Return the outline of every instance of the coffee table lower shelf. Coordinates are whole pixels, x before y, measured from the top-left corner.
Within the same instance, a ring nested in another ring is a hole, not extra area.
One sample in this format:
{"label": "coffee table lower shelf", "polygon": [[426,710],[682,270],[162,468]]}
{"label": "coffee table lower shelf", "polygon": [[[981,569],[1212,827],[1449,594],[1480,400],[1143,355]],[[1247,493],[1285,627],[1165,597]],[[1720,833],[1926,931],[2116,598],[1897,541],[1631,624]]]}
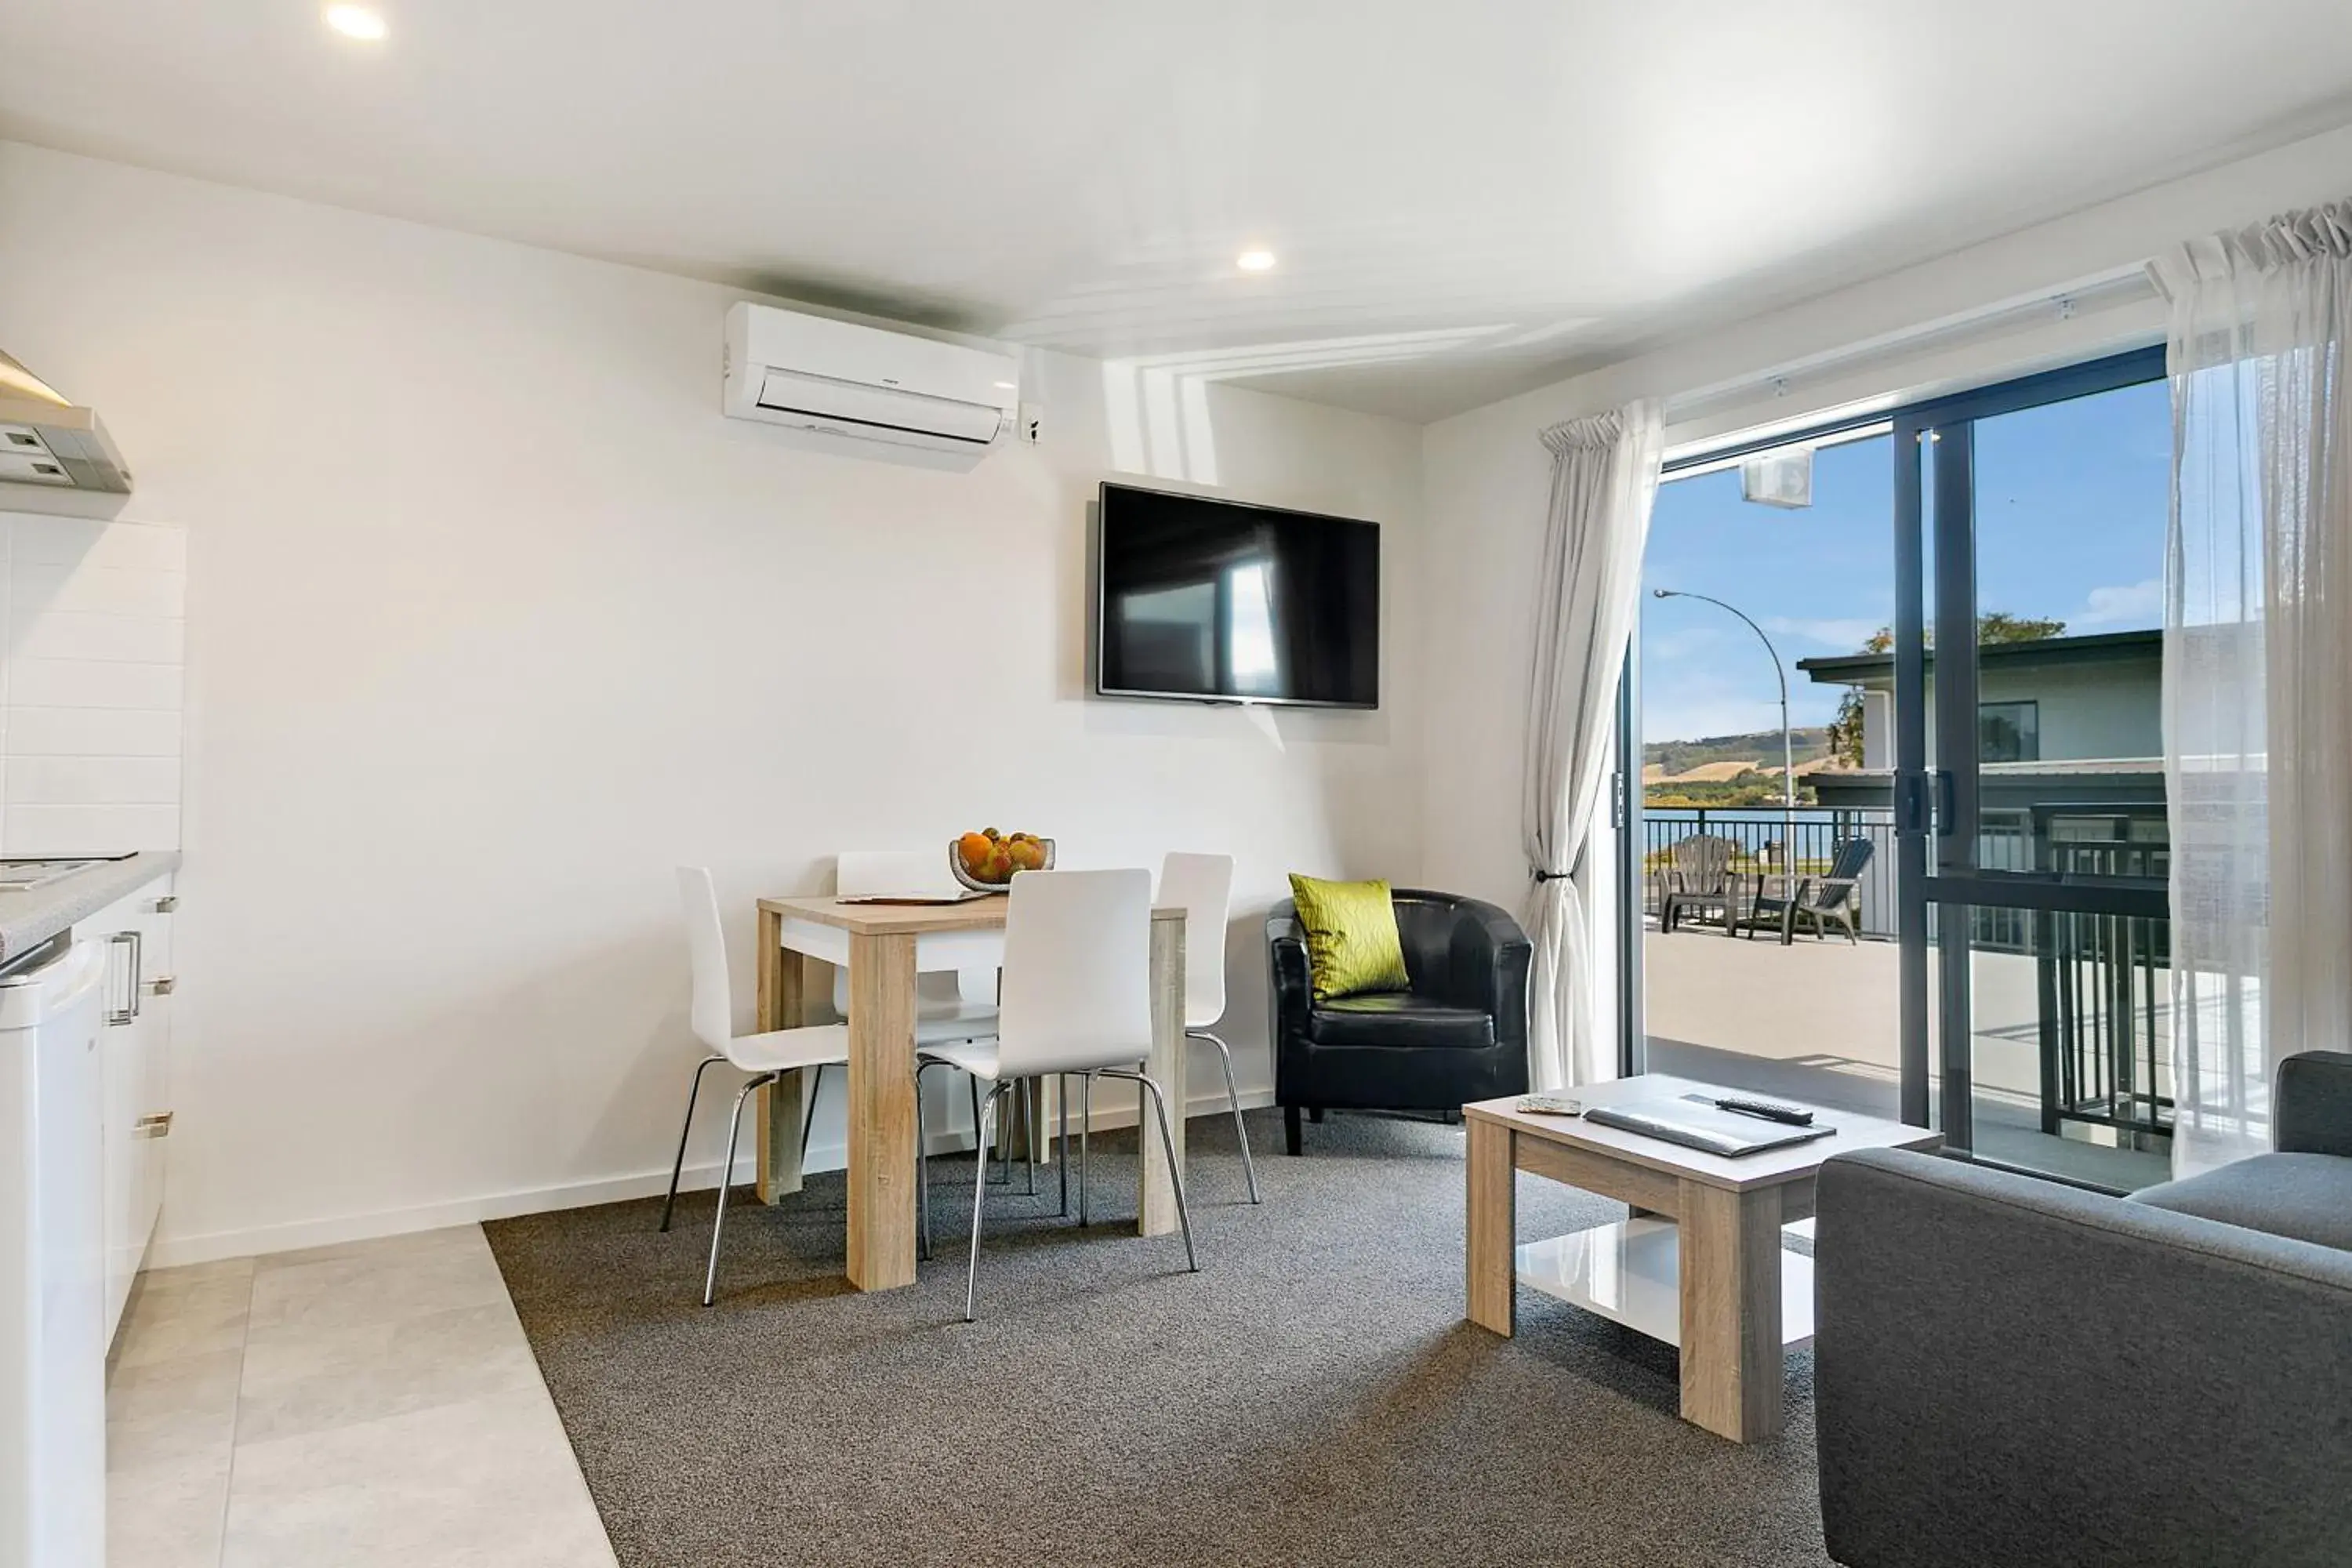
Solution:
{"label": "coffee table lower shelf", "polygon": [[[1517,1283],[1583,1309],[1668,1344],[1679,1346],[1681,1327],[1678,1229],[1671,1219],[1646,1217],[1616,1222],[1517,1247],[1514,1253]],[[1809,1342],[1814,1332],[1814,1281],[1812,1258],[1783,1248],[1781,1255],[1783,1347]],[[1783,1227],[1783,1235],[1811,1235],[1811,1220]]]}

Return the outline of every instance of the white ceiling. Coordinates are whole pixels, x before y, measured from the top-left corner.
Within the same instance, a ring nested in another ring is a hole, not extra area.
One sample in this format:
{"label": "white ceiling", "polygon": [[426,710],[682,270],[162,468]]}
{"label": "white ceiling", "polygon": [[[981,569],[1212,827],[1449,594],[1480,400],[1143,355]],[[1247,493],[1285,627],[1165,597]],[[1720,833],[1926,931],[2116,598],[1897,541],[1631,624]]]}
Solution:
{"label": "white ceiling", "polygon": [[[2181,172],[2352,119],[2352,5],[2343,0],[1969,0],[1969,4],[1612,0],[379,0],[391,37],[367,47],[328,32],[312,0],[10,0],[0,15],[0,135],[1103,358],[1138,356],[1320,400],[1423,420],[1479,404],[1622,353],[1854,281]],[[1242,275],[1233,258],[1255,243],[1280,254],[1272,274]]]}

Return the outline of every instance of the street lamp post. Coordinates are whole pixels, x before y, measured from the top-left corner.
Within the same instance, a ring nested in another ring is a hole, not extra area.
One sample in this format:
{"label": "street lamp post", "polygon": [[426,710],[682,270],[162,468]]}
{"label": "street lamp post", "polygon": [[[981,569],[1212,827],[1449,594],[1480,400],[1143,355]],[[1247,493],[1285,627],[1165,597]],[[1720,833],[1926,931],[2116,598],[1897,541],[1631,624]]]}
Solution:
{"label": "street lamp post", "polygon": [[1775,647],[1760,626],[1731,604],[1702,594],[1660,588],[1654,590],[1654,598],[1689,598],[1710,604],[1729,612],[1748,626],[1761,640],[1771,660],[1778,682],[1783,744],[1783,788],[1784,821],[1783,849],[1784,895],[1793,897],[1795,859],[1794,827],[1795,794],[1792,743],[1786,671]]}

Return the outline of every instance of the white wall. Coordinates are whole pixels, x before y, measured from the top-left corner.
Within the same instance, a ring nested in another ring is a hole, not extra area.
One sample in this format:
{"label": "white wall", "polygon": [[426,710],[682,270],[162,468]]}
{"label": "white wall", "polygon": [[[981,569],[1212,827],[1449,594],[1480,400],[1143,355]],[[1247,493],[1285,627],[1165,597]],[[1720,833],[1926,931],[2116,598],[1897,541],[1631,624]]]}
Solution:
{"label": "white wall", "polygon": [[[1427,778],[1423,790],[1425,874],[1433,882],[1515,905],[1527,887],[1517,826],[1533,586],[1528,567],[1538,557],[1549,467],[1538,436],[1549,424],[1647,396],[1675,399],[1751,379],[1757,391],[1744,405],[1709,395],[1702,416],[1669,422],[1670,443],[1716,437],[1730,431],[1801,420],[1808,413],[1982,383],[2162,338],[2162,310],[2150,300],[2029,325],[1995,340],[1950,344],[1853,374],[1795,374],[1788,396],[1767,391],[1766,378],[1781,368],[2129,268],[2193,237],[2352,192],[2352,127],[2129,195],[1908,269],[1441,422],[1425,430],[1423,519],[1431,547],[1423,602]],[[1601,920],[1604,969],[1615,945],[1610,921]]]}
{"label": "white wall", "polygon": [[[1172,412],[1108,406],[1102,366],[1034,357],[1026,394],[1046,406],[1045,446],[1000,453],[961,477],[802,452],[717,412],[723,289],[673,278],[0,143],[0,342],[54,384],[100,408],[140,479],[128,516],[185,524],[189,544],[187,781],[174,1158],[164,1224],[168,1257],[269,1247],[645,1188],[666,1165],[691,1062],[671,866],[710,863],[730,911],[747,1016],[751,898],[822,888],[836,848],[925,846],[983,822],[1055,834],[1067,864],[1152,863],[1168,847],[1227,847],[1240,858],[1231,1019],[1248,1088],[1265,1087],[1263,966],[1254,921],[1290,869],[1410,878],[1419,873],[1418,430],[1225,386],[1179,388]],[[1260,713],[1083,700],[1086,508],[1117,446],[1126,468],[1217,480],[1233,496],[1377,519],[1388,526],[1385,703],[1378,714]],[[724,1118],[709,1117],[697,1160],[715,1159]]]}

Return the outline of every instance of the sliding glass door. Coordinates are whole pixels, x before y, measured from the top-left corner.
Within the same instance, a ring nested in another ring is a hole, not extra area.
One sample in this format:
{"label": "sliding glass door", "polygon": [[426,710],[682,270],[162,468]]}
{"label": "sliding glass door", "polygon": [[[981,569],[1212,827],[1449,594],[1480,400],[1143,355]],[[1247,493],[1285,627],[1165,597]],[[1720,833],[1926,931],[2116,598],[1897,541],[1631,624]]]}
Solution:
{"label": "sliding glass door", "polygon": [[2160,351],[2149,351],[1904,409],[1891,417],[1717,456],[1667,475],[1654,518],[1642,619],[1624,701],[1627,1064],[1936,1126],[1974,1158],[2125,1190],[2165,1176],[2170,1121],[2166,819],[2160,730],[2162,585],[2171,428]]}
{"label": "sliding glass door", "polygon": [[1905,978],[1911,1112],[1941,1126],[1950,1145],[1987,1161],[2126,1190],[2168,1174],[2169,1123],[2168,832],[2161,744],[2162,598],[2171,421],[2158,350],[1999,386],[1906,411],[1895,422],[1898,554],[1897,824],[1918,914]]}
{"label": "sliding glass door", "polygon": [[1895,598],[1890,436],[1883,420],[1669,476],[1654,507],[1628,710],[1640,733],[1639,793],[1630,792],[1627,884],[1642,892],[1627,946],[1641,963],[1625,993],[1641,1003],[1637,1045],[1646,1069],[1864,1114],[1895,1117],[1900,1101],[1899,937],[1891,774],[1884,721],[1890,692],[1884,678],[1851,684],[1843,664],[1881,665]]}

